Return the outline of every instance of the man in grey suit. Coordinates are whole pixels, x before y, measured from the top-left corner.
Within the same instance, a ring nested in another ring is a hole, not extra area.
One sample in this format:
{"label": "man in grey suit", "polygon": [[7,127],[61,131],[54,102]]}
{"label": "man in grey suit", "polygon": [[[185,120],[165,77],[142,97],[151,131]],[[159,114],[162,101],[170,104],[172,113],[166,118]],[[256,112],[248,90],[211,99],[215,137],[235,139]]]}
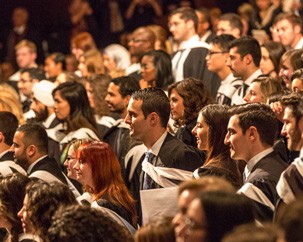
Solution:
{"label": "man in grey suit", "polygon": [[255,103],[257,104],[247,104],[235,107],[230,110],[231,116],[227,127],[228,132],[225,138],[225,144],[230,145],[231,158],[238,160],[244,160],[247,164],[243,175],[244,179],[244,184],[237,192],[243,194],[252,200],[256,211],[257,220],[261,222],[266,221],[272,221],[274,209],[278,198],[276,189],[276,185],[282,172],[286,169],[287,165],[273,149],[273,146],[276,135],[277,127],[277,121],[275,115],[268,105]]}

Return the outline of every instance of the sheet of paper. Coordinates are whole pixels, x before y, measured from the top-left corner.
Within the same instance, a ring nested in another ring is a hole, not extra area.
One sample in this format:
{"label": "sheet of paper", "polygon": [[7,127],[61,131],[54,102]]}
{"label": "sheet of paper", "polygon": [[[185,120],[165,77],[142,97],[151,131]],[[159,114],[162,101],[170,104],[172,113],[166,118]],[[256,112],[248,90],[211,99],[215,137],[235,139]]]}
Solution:
{"label": "sheet of paper", "polygon": [[168,216],[173,217],[177,212],[178,187],[161,188],[159,189],[142,190],[140,191],[143,222],[144,225],[150,221],[156,220],[160,216]]}

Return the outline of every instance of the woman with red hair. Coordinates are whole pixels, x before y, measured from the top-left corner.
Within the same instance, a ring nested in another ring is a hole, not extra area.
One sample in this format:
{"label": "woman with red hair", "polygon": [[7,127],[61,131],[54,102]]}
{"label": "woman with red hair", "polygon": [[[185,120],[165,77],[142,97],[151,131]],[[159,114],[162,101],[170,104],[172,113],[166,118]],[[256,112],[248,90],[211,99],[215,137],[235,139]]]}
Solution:
{"label": "woman with red hair", "polygon": [[77,161],[74,168],[76,170],[77,180],[83,184],[84,188],[92,197],[92,201],[96,201],[101,206],[113,211],[123,218],[135,227],[137,220],[135,202],[123,181],[119,162],[116,157],[109,144],[99,141],[88,141],[80,146],[77,151],[76,157]]}

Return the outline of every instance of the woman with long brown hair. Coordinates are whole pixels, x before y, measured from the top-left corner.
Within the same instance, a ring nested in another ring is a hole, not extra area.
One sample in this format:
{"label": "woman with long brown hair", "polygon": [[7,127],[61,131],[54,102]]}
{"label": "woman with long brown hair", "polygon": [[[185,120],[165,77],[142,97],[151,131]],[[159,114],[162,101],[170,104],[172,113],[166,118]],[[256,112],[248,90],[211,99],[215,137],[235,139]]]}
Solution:
{"label": "woman with long brown hair", "polygon": [[137,220],[135,202],[123,181],[119,162],[116,157],[109,144],[99,141],[89,141],[89,142],[82,144],[77,151],[76,157],[77,161],[74,167],[77,175],[77,180],[81,182],[84,187],[85,191],[89,193],[92,197],[92,201],[96,201],[100,207],[104,207],[113,211],[123,218],[135,227]]}
{"label": "woman with long brown hair", "polygon": [[60,142],[61,157],[61,161],[62,165],[65,160],[67,150],[65,149],[68,143],[73,140],[76,139],[90,138],[99,140],[96,121],[91,108],[89,102],[85,88],[82,84],[75,82],[66,82],[61,84],[57,87],[52,92],[54,100],[54,110],[57,118],[63,122],[64,130],[64,134],[60,134],[63,136]]}
{"label": "woman with long brown hair", "polygon": [[245,164],[244,162],[232,160],[230,156],[230,147],[224,144],[225,136],[227,132],[227,127],[229,119],[228,106],[216,104],[205,106],[200,112],[197,120],[197,124],[191,132],[196,136],[198,149],[206,151],[207,155],[204,164],[194,172],[194,176],[197,178],[207,175],[214,175],[223,177],[231,182],[236,188],[240,188],[243,182],[242,175],[244,170]]}
{"label": "woman with long brown hair", "polygon": [[18,212],[22,207],[25,194],[26,185],[30,182],[30,178],[18,173],[10,174],[5,177],[0,177],[0,227],[7,229],[7,236],[4,241],[7,242],[17,242],[19,236],[22,232],[22,224],[20,220],[17,215]]}

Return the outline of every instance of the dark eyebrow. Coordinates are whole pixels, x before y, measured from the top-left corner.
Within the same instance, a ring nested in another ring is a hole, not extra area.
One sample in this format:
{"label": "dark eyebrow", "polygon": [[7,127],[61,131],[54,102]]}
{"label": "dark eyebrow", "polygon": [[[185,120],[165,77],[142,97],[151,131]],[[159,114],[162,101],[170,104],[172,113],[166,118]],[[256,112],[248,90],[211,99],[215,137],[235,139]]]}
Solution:
{"label": "dark eyebrow", "polygon": [[227,131],[230,132],[237,132],[235,130],[231,128],[227,128]]}
{"label": "dark eyebrow", "polygon": [[130,110],[128,110],[129,115],[133,115],[136,114],[136,113]]}

